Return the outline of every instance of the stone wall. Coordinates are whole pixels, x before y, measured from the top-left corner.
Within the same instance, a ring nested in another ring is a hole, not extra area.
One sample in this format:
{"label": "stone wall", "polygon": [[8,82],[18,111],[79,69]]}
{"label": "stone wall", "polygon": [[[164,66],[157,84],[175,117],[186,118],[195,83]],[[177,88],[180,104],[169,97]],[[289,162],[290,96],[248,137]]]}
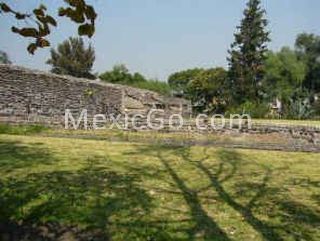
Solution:
{"label": "stone wall", "polygon": [[[253,136],[269,136],[278,135],[293,140],[299,140],[306,144],[316,145],[320,149],[320,126],[291,125],[275,124],[263,124],[253,123],[249,124],[249,122],[244,120],[240,125],[238,121],[235,120],[231,122],[226,119],[224,127],[222,129],[220,121],[215,122],[216,128],[211,125],[211,121],[207,119],[200,119],[198,126],[195,119],[183,119],[182,125],[178,120],[174,119],[172,124],[167,118],[162,118],[163,122],[151,120],[151,125],[156,127],[152,129],[156,131],[159,126],[164,125],[158,129],[159,132],[172,133],[184,133],[206,135],[221,135],[233,137],[236,136],[244,136],[248,135]],[[127,125],[123,124],[123,128],[128,130],[137,129],[141,131],[150,131],[151,129],[146,119],[139,119],[134,126],[129,120]]]}
{"label": "stone wall", "polygon": [[66,108],[70,109],[75,115],[80,113],[84,109],[88,109],[88,116],[90,117],[96,114],[139,114],[137,113],[146,114],[152,108],[157,108],[164,109],[166,113],[182,113],[184,116],[191,115],[191,102],[181,99],[175,99],[174,105],[182,107],[172,110],[171,98],[164,97],[155,92],[128,87],[127,86],[104,83],[98,80],[93,81],[66,76],[57,75],[28,69],[10,65],[0,65],[0,121],[11,122],[38,122],[58,125],[62,123]]}
{"label": "stone wall", "polygon": [[[165,115],[176,114],[181,114],[186,117],[191,115],[191,103],[186,100],[178,98],[168,98],[151,91],[143,90],[120,85],[109,84],[98,81],[92,81],[66,76],[56,75],[9,65],[0,65],[0,122],[13,123],[23,123],[28,122],[64,126],[64,120],[65,110],[69,108],[76,118],[83,109],[87,109],[89,120],[93,115],[100,114],[130,114],[128,115],[141,114],[146,115],[152,108],[163,110]],[[238,133],[246,135],[278,133],[282,134],[291,138],[302,139],[310,143],[320,145],[320,128],[315,128],[300,126],[255,125],[251,128],[247,128],[245,125],[240,129],[236,126],[229,127],[222,130],[213,130],[207,122],[208,130],[199,130],[196,126],[195,121],[191,119],[184,119],[184,125],[178,130],[171,130],[168,126],[168,122],[162,131],[171,132],[185,132],[218,133],[227,134]],[[143,126],[147,126],[146,120],[141,120]]]}
{"label": "stone wall", "polygon": [[69,109],[74,112],[84,109],[88,109],[88,115],[100,114],[109,111],[111,107],[121,108],[122,92],[121,88],[109,85],[105,85],[92,81],[65,76],[54,75],[43,72],[31,70],[19,67],[4,65],[0,65],[0,115],[4,118],[15,118],[20,121],[27,118],[38,118],[44,121],[56,121],[60,122],[65,113],[65,109]]}
{"label": "stone wall", "polygon": [[123,101],[124,113],[131,115],[138,114],[147,115],[150,110],[153,109],[163,110],[166,116],[173,114],[180,114],[184,117],[190,117],[192,114],[192,106],[190,101],[181,98],[167,97],[151,91],[145,90],[135,89],[137,88],[124,87]]}

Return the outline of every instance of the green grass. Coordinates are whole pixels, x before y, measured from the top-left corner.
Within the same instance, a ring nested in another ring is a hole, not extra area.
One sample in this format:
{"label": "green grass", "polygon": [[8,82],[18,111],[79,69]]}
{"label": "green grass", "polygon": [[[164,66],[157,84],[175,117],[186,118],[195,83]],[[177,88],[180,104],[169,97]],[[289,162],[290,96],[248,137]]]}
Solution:
{"label": "green grass", "polygon": [[291,139],[284,135],[276,133],[266,135],[260,134],[250,135],[246,135],[234,133],[232,135],[228,134],[223,135],[216,133],[212,133],[206,134],[202,133],[182,132],[163,132],[147,131],[135,132],[116,130],[63,130],[65,129],[55,130],[52,129],[41,133],[41,135],[49,137],[63,137],[95,140],[116,141],[147,143],[158,145],[164,144],[177,146],[194,145],[194,144],[207,146],[216,144],[217,146],[225,144],[230,146],[240,144],[240,145],[249,146],[260,144],[282,145],[291,146],[300,143],[306,143],[302,140],[297,140]]}
{"label": "green grass", "polygon": [[258,124],[271,125],[275,125],[294,126],[301,126],[312,127],[316,127],[320,128],[320,121],[318,120],[292,120],[274,119],[254,119],[252,120],[253,124]]}
{"label": "green grass", "polygon": [[275,134],[265,135],[231,135],[223,135],[212,133],[206,134],[202,133],[182,132],[165,132],[143,131],[139,132],[125,131],[115,129],[95,130],[78,130],[68,129],[70,130],[63,129],[51,128],[39,125],[18,125],[0,124],[0,134],[21,135],[35,136],[52,137],[63,137],[83,139],[114,141],[141,142],[146,143],[161,144],[168,143],[176,146],[194,143],[205,145],[216,143],[235,144],[255,144],[257,143],[266,144],[270,143],[275,144],[284,144],[291,145],[292,143],[287,137]]}
{"label": "green grass", "polygon": [[[253,119],[252,118],[251,123],[254,127],[256,125],[260,125],[275,126],[273,125],[280,126],[285,126],[292,127],[296,126],[303,127],[311,127],[320,128],[320,121],[318,120],[296,120],[276,119]],[[231,118],[225,117],[226,122],[226,126],[229,127]],[[232,122],[233,124],[237,124],[239,123],[239,119],[233,118]],[[218,127],[221,123],[221,120],[217,118],[215,122]],[[243,127],[246,119],[244,118],[243,118],[242,123]],[[190,119],[194,122],[195,122],[195,119]]]}
{"label": "green grass", "polygon": [[35,134],[41,133],[49,130],[49,128],[41,125],[14,125],[4,124],[0,123],[0,134],[22,135],[26,135]]}
{"label": "green grass", "polygon": [[30,232],[38,228],[47,229],[46,234],[55,235],[56,239],[65,232],[69,231],[74,236],[88,235],[84,240],[150,240],[273,240],[320,240],[320,175],[320,154],[273,152],[198,147],[178,148],[136,143],[42,137],[38,136],[0,135],[0,224],[9,222],[18,226],[27,226]]}

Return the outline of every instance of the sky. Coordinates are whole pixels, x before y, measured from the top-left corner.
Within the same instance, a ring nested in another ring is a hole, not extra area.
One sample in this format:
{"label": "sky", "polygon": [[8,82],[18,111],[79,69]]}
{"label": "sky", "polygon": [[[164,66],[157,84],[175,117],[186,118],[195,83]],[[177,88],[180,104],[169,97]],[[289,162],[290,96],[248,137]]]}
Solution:
{"label": "sky", "polygon": [[[188,68],[201,67],[205,68],[222,66],[227,67],[227,52],[233,40],[233,34],[243,15],[246,0],[86,0],[94,6],[98,14],[96,33],[93,38],[85,41],[94,45],[96,52],[96,60],[93,71],[101,73],[112,68],[115,64],[124,64],[133,72],[139,72],[150,78],[154,78],[165,81],[171,73]],[[320,35],[320,0],[263,0],[263,6],[266,10],[272,42],[268,45],[271,50],[278,50],[284,46],[293,46],[297,35],[303,32],[314,33]],[[10,31],[11,26],[17,23],[14,18],[1,14],[0,19],[0,50],[6,51],[14,64],[41,70],[50,70],[50,66],[44,64],[50,56],[50,49],[40,49],[31,57],[26,50],[29,40],[16,35]],[[58,7],[64,4],[62,0],[3,0],[15,9],[23,11],[32,9],[43,3],[50,9],[49,13],[56,16]],[[52,47],[56,47],[60,43],[69,37],[77,35],[77,25],[63,18],[58,18],[59,24],[49,37]]]}

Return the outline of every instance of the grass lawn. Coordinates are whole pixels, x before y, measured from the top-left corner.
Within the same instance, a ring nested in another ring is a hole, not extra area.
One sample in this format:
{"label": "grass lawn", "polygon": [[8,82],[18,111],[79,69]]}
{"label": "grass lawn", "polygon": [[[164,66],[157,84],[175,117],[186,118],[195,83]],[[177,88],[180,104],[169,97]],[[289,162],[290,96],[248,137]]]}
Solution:
{"label": "grass lawn", "polygon": [[95,140],[89,140],[1,134],[0,139],[0,223],[16,224],[18,228],[27,226],[31,233],[34,229],[41,230],[48,240],[77,240],[78,236],[86,240],[144,241],[177,240],[320,240],[320,154],[292,153],[226,149],[199,147],[177,148],[146,144]]}
{"label": "grass lawn", "polygon": [[294,120],[276,119],[253,119],[252,122],[254,124],[270,125],[274,125],[293,126],[300,126],[313,127],[320,128],[320,121],[318,120]]}
{"label": "grass lawn", "polygon": [[210,134],[186,132],[161,132],[147,131],[135,132],[118,130],[116,129],[92,130],[68,130],[56,128],[46,128],[42,126],[23,125],[19,126],[6,125],[0,124],[0,134],[15,135],[27,135],[31,138],[34,136],[66,138],[112,141],[148,143],[155,145],[161,145],[165,144],[179,146],[198,144],[196,145],[213,145],[214,143],[237,144],[270,144],[278,146],[283,145],[307,144],[302,140],[288,138],[288,136],[282,134],[274,133],[266,135],[262,134],[248,135],[244,135],[240,133],[234,133],[230,135],[226,134],[208,133]]}
{"label": "grass lawn", "polygon": [[[268,125],[275,126],[273,125],[280,126],[289,126],[287,127],[296,126],[303,127],[320,128],[320,121],[319,119],[315,120],[297,120],[277,119],[251,119],[251,124],[253,124],[253,126],[258,125],[258,126],[263,125],[270,126]],[[220,126],[221,125],[221,121],[222,120],[217,117],[215,120],[216,126]],[[239,124],[239,120],[235,116],[232,120],[232,123],[237,124]],[[226,118],[225,116],[226,126],[230,126],[230,120],[227,116]],[[246,119],[244,117],[242,120],[242,125],[244,125]],[[191,122],[195,123],[196,119],[192,117]]]}

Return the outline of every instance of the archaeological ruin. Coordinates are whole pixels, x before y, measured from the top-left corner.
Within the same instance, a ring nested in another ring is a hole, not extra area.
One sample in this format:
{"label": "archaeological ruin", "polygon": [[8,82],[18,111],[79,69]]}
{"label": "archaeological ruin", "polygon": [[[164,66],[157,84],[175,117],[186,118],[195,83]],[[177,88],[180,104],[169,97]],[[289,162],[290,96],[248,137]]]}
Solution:
{"label": "archaeological ruin", "polygon": [[171,97],[166,97],[154,92],[130,87],[102,82],[76,78],[69,76],[62,76],[35,70],[28,69],[16,66],[2,64],[0,67],[0,123],[19,124],[24,124],[28,123],[62,127],[65,126],[65,111],[68,109],[76,118],[84,108],[87,110],[88,119],[100,114],[113,115],[124,115],[131,116],[139,114],[143,115],[147,115],[150,110],[161,110],[163,116],[169,116],[173,114],[180,114],[184,119],[184,123],[179,130],[173,130],[164,128],[164,131],[175,131],[192,133],[196,132],[205,134],[212,133],[227,135],[241,134],[242,135],[267,135],[275,133],[292,139],[296,139],[316,145],[317,150],[320,143],[320,128],[301,126],[294,126],[264,125],[255,124],[250,128],[244,124],[240,129],[238,125],[227,125],[225,128],[217,130],[209,126],[209,128],[202,130],[197,127],[194,119],[190,118],[192,114],[192,106],[190,101],[184,99]]}
{"label": "archaeological ruin", "polygon": [[88,116],[93,116],[97,114],[125,114],[129,115],[140,114],[147,114],[152,109],[163,110],[165,115],[176,114],[180,114],[184,117],[190,116],[192,111],[191,101],[179,98],[166,97],[154,92],[121,85],[106,83],[98,80],[94,81],[90,80],[58,75],[24,68],[10,65],[0,65],[0,121],[19,123],[32,122],[55,125],[61,125],[64,120],[65,110],[68,109],[77,115],[85,108],[88,112]]}

